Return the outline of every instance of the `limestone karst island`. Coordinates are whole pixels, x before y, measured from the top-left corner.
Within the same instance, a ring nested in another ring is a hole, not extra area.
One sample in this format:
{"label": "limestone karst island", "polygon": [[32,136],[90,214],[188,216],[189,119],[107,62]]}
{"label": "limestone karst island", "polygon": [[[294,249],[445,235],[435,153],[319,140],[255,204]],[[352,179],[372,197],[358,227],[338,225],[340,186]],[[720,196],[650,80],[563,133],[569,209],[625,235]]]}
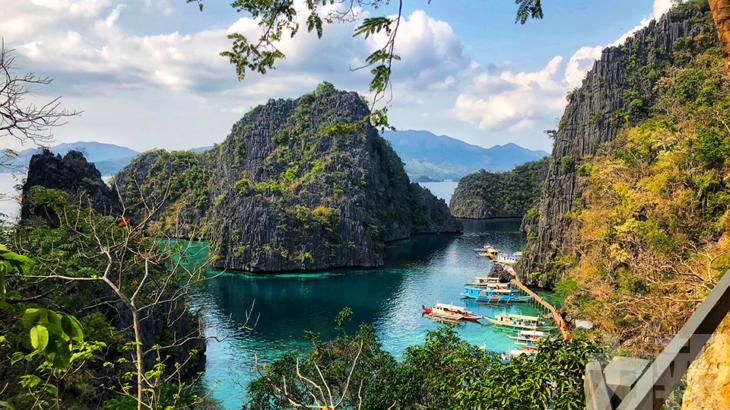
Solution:
{"label": "limestone karst island", "polygon": [[0,409],[23,410],[719,410],[730,409],[730,135],[730,0],[442,0],[421,2],[398,0],[236,0],[232,1],[0,0],[0,337]]}

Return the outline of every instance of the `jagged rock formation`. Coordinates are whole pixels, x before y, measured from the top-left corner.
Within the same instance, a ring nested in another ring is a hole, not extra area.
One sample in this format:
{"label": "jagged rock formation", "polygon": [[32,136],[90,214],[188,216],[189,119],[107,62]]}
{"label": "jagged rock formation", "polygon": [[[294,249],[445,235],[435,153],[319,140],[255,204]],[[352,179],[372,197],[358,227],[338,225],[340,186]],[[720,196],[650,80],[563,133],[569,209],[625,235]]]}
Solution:
{"label": "jagged rock formation", "polygon": [[[37,223],[36,216],[53,228],[61,227],[58,215],[51,209],[43,205],[37,205],[32,202],[32,188],[38,186],[64,192],[69,195],[65,198],[69,204],[79,204],[90,207],[100,214],[119,216],[124,212],[117,192],[104,183],[94,163],[88,162],[81,151],[71,150],[63,157],[46,150],[41,153],[32,155],[26,180],[23,186],[23,200],[21,212],[21,223]],[[150,314],[139,322],[144,348],[149,350],[167,335],[192,335],[198,323],[197,316],[183,311],[176,305],[166,303],[152,310]],[[84,311],[85,306],[80,304],[74,307],[81,312],[77,317],[81,318],[96,311],[101,312],[112,325],[120,329],[129,329],[133,323],[131,313],[119,299],[114,306],[110,303],[104,303],[91,310]],[[190,353],[194,349],[201,353],[205,352],[205,343],[199,340],[192,339],[166,351],[170,356],[169,362],[181,364],[180,371],[183,375],[198,364],[200,356],[190,359]],[[100,288],[84,288],[84,292],[94,293],[101,300],[115,299],[115,295],[106,287]],[[154,355],[147,355],[144,360],[147,370],[158,364]],[[171,316],[180,320],[170,320]],[[100,373],[106,371],[99,368]]]}
{"label": "jagged rock formation", "polygon": [[127,204],[138,210],[143,196],[149,202],[164,202],[163,210],[155,218],[174,236],[190,235],[193,226],[206,225],[205,237],[213,243],[217,254],[214,267],[237,270],[271,272],[289,270],[309,270],[352,266],[371,267],[383,265],[384,242],[406,238],[414,233],[461,232],[461,224],[451,216],[445,203],[408,179],[400,159],[389,145],[367,121],[359,130],[342,134],[324,131],[329,125],[363,119],[368,113],[367,106],[356,93],[339,92],[325,82],[316,92],[294,100],[271,100],[265,105],[256,107],[235,124],[224,143],[204,153],[154,152],[142,155],[114,178]]}
{"label": "jagged rock formation", "polygon": [[52,226],[58,226],[58,218],[53,211],[44,206],[36,206],[31,202],[29,193],[32,187],[37,186],[66,192],[70,195],[69,202],[87,201],[88,205],[103,214],[119,214],[123,211],[118,195],[107,186],[101,178],[101,174],[93,163],[88,162],[81,152],[73,150],[69,151],[65,156],[55,155],[48,150],[45,150],[39,154],[34,154],[31,158],[27,177],[22,189],[23,199],[21,211],[21,221],[27,221],[33,216],[41,217]]}
{"label": "jagged rock formation", "polygon": [[501,264],[495,263],[492,267],[487,277],[499,277],[499,283],[509,283],[514,277],[514,275],[505,269]]}
{"label": "jagged rock formation", "polygon": [[[653,105],[653,96],[651,87],[646,88],[636,80],[652,74],[637,71],[650,64],[660,65],[672,61],[677,41],[681,38],[695,39],[714,28],[712,17],[705,14],[709,9],[706,4],[679,8],[667,13],[638,32],[623,45],[604,49],[600,60],[596,61],[581,86],[568,96],[569,103],[560,122],[542,195],[535,213],[524,218],[522,227],[533,239],[529,241],[521,265],[517,268],[523,280],[530,285],[551,286],[559,277],[559,272],[549,275],[530,275],[535,272],[546,272],[550,261],[557,255],[570,253],[571,226],[574,221],[571,214],[585,189],[579,178],[580,166],[600,149],[611,150],[609,143],[614,140],[621,129],[632,115],[640,115]],[[718,41],[708,37],[702,41]]]}
{"label": "jagged rock formation", "polygon": [[460,218],[477,219],[500,218],[521,218],[526,215],[540,197],[542,184],[546,177],[549,164],[548,156],[538,161],[526,163],[516,167],[512,171],[493,173],[483,170],[467,175],[461,179],[450,200],[449,208],[453,215]]}

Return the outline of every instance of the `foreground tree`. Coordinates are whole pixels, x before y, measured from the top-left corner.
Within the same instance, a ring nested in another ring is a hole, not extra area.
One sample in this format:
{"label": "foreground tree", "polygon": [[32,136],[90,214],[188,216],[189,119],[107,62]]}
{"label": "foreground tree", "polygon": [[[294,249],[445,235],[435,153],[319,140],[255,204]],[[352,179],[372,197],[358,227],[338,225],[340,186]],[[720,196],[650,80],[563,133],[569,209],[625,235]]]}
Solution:
{"label": "foreground tree", "polygon": [[[235,65],[239,80],[244,80],[247,70],[265,74],[269,70],[274,69],[276,61],[287,57],[277,46],[285,36],[292,38],[299,33],[300,25],[296,18],[300,15],[306,15],[306,26],[309,33],[314,32],[321,39],[326,24],[356,22],[364,11],[371,10],[376,11],[391,4],[391,0],[310,0],[300,3],[290,0],[236,0],[230,5],[238,12],[247,12],[254,18],[258,18],[262,33],[258,39],[251,39],[239,33],[232,33],[227,37],[233,41],[231,50],[222,52],[221,56],[227,57],[231,64]],[[370,83],[370,91],[375,94],[370,105],[372,113],[354,125],[370,120],[375,127],[390,128],[387,117],[387,103],[381,109],[376,109],[377,104],[382,101],[391,85],[392,63],[400,58],[395,52],[396,37],[400,28],[404,0],[398,0],[398,13],[394,16],[366,17],[355,29],[353,37],[361,36],[366,39],[373,35],[383,33],[386,37],[385,43],[367,57],[365,65],[350,69],[354,71],[369,69],[373,77]],[[524,25],[529,18],[542,19],[543,15],[541,0],[514,0],[518,8],[516,21]],[[187,0],[188,3],[197,3],[202,12],[204,7],[204,0]],[[321,16],[319,8],[334,5],[327,14]],[[340,124],[330,130],[341,132],[348,126]]]}
{"label": "foreground tree", "polygon": [[[191,289],[205,279],[203,270],[207,262],[207,247],[196,242],[196,230],[189,240],[176,240],[163,236],[150,222],[160,204],[148,200],[149,213],[134,225],[123,216],[103,216],[91,207],[84,196],[35,187],[26,199],[43,211],[44,217],[35,217],[5,232],[0,242],[9,243],[13,252],[0,252],[1,269],[0,282],[13,291],[2,294],[5,300],[0,307],[0,379],[6,383],[4,397],[16,408],[46,408],[48,403],[70,402],[71,406],[83,404],[72,393],[77,390],[92,390],[91,401],[99,401],[93,395],[117,395],[106,407],[116,409],[149,409],[186,408],[203,402],[207,395],[195,382],[197,378],[184,379],[197,353],[197,346],[212,338],[219,340],[252,327],[248,320],[231,333],[222,335],[200,323],[198,314],[189,311],[187,296]],[[165,329],[160,335],[154,332],[159,324]],[[20,254],[33,255],[33,262],[26,258]],[[106,392],[96,392],[98,383]],[[195,264],[187,263],[190,258],[197,259]]]}
{"label": "foreground tree", "polygon": [[337,316],[336,323],[343,332],[341,336],[331,341],[322,341],[311,332],[306,336],[313,344],[307,355],[288,353],[271,363],[258,367],[260,377],[248,385],[246,409],[274,410],[295,408],[332,410],[339,409],[494,409],[531,409],[535,408],[576,409],[584,402],[582,379],[586,363],[592,359],[601,359],[602,352],[598,345],[583,341],[546,340],[540,346],[540,352],[533,357],[522,355],[505,362],[498,353],[484,352],[460,339],[454,326],[445,326],[428,333],[424,344],[407,347],[400,362],[384,350],[373,328],[363,324],[354,336],[344,333],[344,327],[352,312],[347,308]]}
{"label": "foreground tree", "polygon": [[[64,125],[63,118],[81,115],[81,112],[60,110],[60,96],[42,105],[38,105],[31,103],[26,104],[25,100],[35,91],[37,87],[51,84],[52,78],[37,76],[33,71],[21,76],[17,74],[16,56],[13,49],[7,49],[3,40],[0,46],[0,108],[0,141],[10,138],[14,138],[24,145],[30,143],[39,146],[52,142],[51,128]],[[0,168],[19,169],[11,162],[19,154],[8,148],[4,148],[0,153]]]}

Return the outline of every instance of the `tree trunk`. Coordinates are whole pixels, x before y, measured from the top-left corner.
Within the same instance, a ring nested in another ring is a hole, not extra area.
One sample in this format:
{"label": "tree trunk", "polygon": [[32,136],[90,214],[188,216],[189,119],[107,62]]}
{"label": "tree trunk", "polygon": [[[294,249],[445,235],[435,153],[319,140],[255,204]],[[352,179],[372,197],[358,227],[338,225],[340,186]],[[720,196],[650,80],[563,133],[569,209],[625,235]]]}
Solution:
{"label": "tree trunk", "polygon": [[140,330],[139,327],[139,314],[136,309],[132,309],[133,319],[133,325],[135,334],[137,369],[137,394],[138,410],[143,410],[143,374],[144,370],[143,357],[143,349]]}
{"label": "tree trunk", "polygon": [[726,70],[727,68],[730,76],[730,0],[709,0],[709,4],[711,9],[716,26],[725,62]]}

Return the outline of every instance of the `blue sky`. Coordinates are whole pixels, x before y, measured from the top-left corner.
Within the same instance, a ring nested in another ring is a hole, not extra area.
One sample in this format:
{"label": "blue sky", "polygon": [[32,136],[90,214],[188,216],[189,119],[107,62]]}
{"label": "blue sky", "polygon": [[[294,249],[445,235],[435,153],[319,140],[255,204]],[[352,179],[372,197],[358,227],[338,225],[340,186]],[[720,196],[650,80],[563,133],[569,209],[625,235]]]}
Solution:
{"label": "blue sky", "polygon": [[[347,65],[358,65],[383,39],[351,39],[353,25],[327,25],[322,41],[304,33],[281,47],[288,56],[269,76],[253,74],[238,83],[233,68],[217,53],[227,48],[226,34],[235,30],[255,37],[259,30],[254,21],[229,7],[230,1],[206,0],[204,13],[182,0],[0,0],[0,31],[7,45],[16,49],[23,69],[54,78],[54,83],[33,97],[37,102],[62,94],[64,107],[85,112],[54,132],[56,142],[97,140],[126,146],[140,151],[153,148],[184,149],[223,141],[233,123],[250,108],[271,98],[298,97],[326,79],[339,88],[367,94],[368,73],[350,73]],[[604,48],[667,10],[672,0],[615,0],[609,1],[545,0],[545,20],[530,20],[525,26],[513,24],[516,8],[513,0],[405,0],[403,25],[396,44],[396,52],[404,58],[395,67],[391,122],[400,129],[424,129],[486,147],[511,142],[533,149],[551,150],[550,141],[541,131],[552,128],[566,105],[564,95],[578,83]],[[365,10],[373,15],[396,13],[393,5],[381,11]],[[19,148],[18,143],[3,136],[0,145]]]}

